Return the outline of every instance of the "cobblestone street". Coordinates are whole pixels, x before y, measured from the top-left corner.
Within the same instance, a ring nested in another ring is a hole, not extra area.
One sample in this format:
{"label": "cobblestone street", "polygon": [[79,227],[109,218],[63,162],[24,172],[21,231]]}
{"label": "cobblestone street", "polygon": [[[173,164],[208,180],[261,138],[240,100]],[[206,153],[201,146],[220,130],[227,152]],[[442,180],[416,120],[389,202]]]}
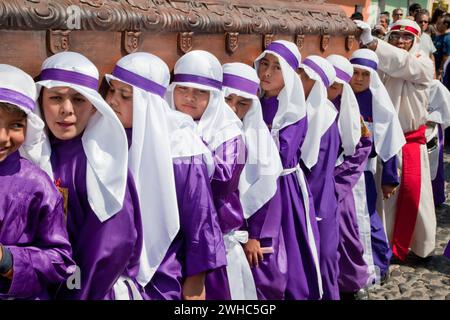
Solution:
{"label": "cobblestone street", "polygon": [[383,286],[375,285],[369,291],[370,299],[375,300],[393,300],[397,299],[406,300],[450,300],[450,260],[442,255],[446,245],[450,238],[450,168],[450,148],[446,147],[444,156],[446,175],[446,188],[447,200],[445,204],[436,210],[437,218],[437,227],[436,248],[432,257],[426,261],[422,261],[410,253],[405,262],[393,261],[390,267],[390,279]]}

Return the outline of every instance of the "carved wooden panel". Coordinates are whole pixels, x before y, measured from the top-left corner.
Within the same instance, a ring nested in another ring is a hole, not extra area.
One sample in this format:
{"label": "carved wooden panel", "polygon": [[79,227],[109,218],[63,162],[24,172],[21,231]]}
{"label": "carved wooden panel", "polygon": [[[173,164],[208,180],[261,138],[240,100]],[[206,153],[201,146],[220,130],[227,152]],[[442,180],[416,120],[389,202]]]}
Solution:
{"label": "carved wooden panel", "polygon": [[11,29],[41,30],[46,29],[72,29],[67,23],[75,18],[79,20],[81,30],[135,31],[162,30],[173,32],[188,32],[192,31],[206,33],[237,32],[241,34],[291,34],[302,33],[353,34],[357,31],[353,23],[338,6],[316,1],[255,0],[251,2],[246,0],[202,0],[198,1],[178,0],[61,0],[54,1],[40,0],[0,0],[0,28]]}
{"label": "carved wooden panel", "polygon": [[53,54],[69,50],[69,38],[70,30],[48,30],[47,35],[48,50]]}

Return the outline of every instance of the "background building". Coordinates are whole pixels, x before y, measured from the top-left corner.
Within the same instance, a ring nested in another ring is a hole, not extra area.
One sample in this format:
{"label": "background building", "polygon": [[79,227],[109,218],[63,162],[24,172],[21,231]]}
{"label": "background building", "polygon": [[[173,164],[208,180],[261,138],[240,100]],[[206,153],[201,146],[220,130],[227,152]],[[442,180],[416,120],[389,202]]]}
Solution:
{"label": "background building", "polygon": [[330,0],[326,2],[340,5],[349,17],[353,12],[358,11],[362,13],[365,21],[366,21],[373,25],[377,22],[380,12],[387,11],[390,13],[390,18],[392,22],[392,11],[396,8],[403,8],[404,16],[408,15],[408,8],[411,3],[419,3],[422,7],[428,9],[431,13],[436,6],[446,7],[448,11],[450,7],[450,0],[356,0],[352,1],[348,0]]}

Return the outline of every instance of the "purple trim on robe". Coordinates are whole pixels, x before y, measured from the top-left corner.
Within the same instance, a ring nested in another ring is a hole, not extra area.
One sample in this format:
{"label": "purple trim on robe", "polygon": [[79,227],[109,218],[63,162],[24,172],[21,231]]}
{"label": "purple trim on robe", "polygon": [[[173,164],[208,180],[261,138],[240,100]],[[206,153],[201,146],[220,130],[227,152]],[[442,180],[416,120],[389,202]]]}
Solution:
{"label": "purple trim on robe", "polygon": [[399,178],[398,173],[397,156],[395,155],[392,157],[387,161],[386,162],[382,161],[382,184],[388,184],[396,186],[400,185],[399,184]]}
{"label": "purple trim on robe", "polygon": [[109,300],[114,298],[113,285],[120,276],[125,276],[133,279],[139,289],[140,287],[134,279],[137,275],[139,267],[139,260],[142,247],[142,227],[138,197],[131,173],[129,173],[123,208],[112,217],[102,223],[91,209],[87,199],[86,176],[86,169],[87,161],[81,141],[81,135],[73,139],[64,141],[51,137],[51,162],[55,179],[60,182],[61,188],[68,188],[68,213],[67,224],[69,235],[73,250],[73,257],[81,271],[81,289],[70,290],[63,285],[57,297],[63,299],[98,300],[104,299]]}
{"label": "purple trim on robe", "polygon": [[[285,294],[286,299],[294,300],[319,299],[319,291],[315,267],[307,236],[305,210],[303,197],[298,184],[297,175],[294,173],[279,178],[280,187],[279,190],[281,198],[282,232],[286,249],[287,263],[287,282]],[[295,123],[284,128],[279,132],[280,152],[282,163],[284,168],[293,168],[299,163],[300,155],[300,149],[306,135],[307,127],[307,118],[305,117]],[[264,97],[261,101],[264,121],[270,126],[278,108],[278,101],[276,97],[265,99]],[[311,192],[309,192],[309,196],[310,218],[312,223],[313,231],[317,244],[319,244],[319,239],[318,228],[315,217],[315,212]]]}
{"label": "purple trim on robe", "polygon": [[182,300],[182,285],[186,277],[220,268],[226,265],[226,259],[225,248],[217,214],[214,206],[207,168],[201,156],[185,158],[190,161],[177,161],[173,163],[180,220],[180,231],[172,243],[164,259],[150,282],[145,288],[147,298],[154,300]]}
{"label": "purple trim on robe", "polygon": [[437,174],[434,180],[432,180],[432,185],[434,201],[435,206],[439,205],[444,203],[446,199],[445,190],[445,183],[444,160],[444,156],[443,158],[444,150],[444,136],[442,126],[438,124],[438,136],[439,142],[438,146],[439,148],[438,165]]}
{"label": "purple trim on robe", "polygon": [[334,171],[339,149],[341,142],[337,123],[335,120],[321,138],[318,160],[315,166],[309,171],[305,169],[307,180],[314,198],[314,204],[317,217],[321,219],[318,223],[320,238],[320,257],[319,257],[322,279],[323,293],[322,300],[339,300],[338,273],[339,275],[338,263],[339,225],[339,218],[337,215],[337,202],[334,177]]}
{"label": "purple trim on robe", "polygon": [[225,86],[236,89],[242,91],[243,91],[252,95],[257,95],[257,94],[259,87],[259,82],[254,82],[244,77],[241,77],[237,75],[224,73],[223,76],[223,86]]}
{"label": "purple trim on robe", "polygon": [[30,162],[20,156],[18,150],[0,163],[0,242],[11,251],[13,258],[13,277],[12,281],[0,276],[0,300],[9,298],[22,299],[49,299],[54,297],[55,289],[66,280],[69,275],[70,266],[74,265],[71,255],[71,248],[66,228],[63,207],[63,199],[46,173]]}

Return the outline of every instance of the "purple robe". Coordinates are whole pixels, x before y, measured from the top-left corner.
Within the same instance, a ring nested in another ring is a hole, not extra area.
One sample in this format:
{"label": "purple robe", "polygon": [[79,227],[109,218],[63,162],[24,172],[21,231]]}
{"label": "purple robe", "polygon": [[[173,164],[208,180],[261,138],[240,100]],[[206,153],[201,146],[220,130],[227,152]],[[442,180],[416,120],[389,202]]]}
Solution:
{"label": "purple robe", "polygon": [[78,137],[64,141],[51,137],[51,162],[55,179],[62,188],[68,188],[68,211],[67,224],[70,240],[73,250],[73,257],[81,272],[81,288],[70,290],[64,285],[58,294],[58,298],[63,299],[92,300],[98,300],[102,299],[111,300],[115,299],[113,287],[120,276],[130,277],[134,282],[140,291],[140,287],[135,279],[139,269],[139,262],[142,246],[142,227],[138,197],[131,174],[129,173],[127,186],[122,209],[112,217],[102,223],[90,207],[87,196],[86,177],[86,171],[87,159],[82,145],[81,134]]}
{"label": "purple robe", "polygon": [[225,248],[216,210],[214,206],[207,168],[201,156],[196,156],[189,159],[178,159],[173,165],[175,178],[177,198],[180,218],[180,230],[170,246],[166,255],[149,284],[145,287],[146,298],[154,300],[182,300],[182,286],[186,277],[195,275],[204,272],[208,272],[226,265],[226,259]]}
{"label": "purple robe", "polygon": [[433,195],[435,207],[436,206],[444,203],[446,199],[445,192],[445,180],[444,163],[444,159],[443,155],[444,151],[444,134],[443,130],[442,125],[438,124],[438,146],[439,150],[438,163],[437,173],[435,178],[432,182]]}
{"label": "purple robe", "polygon": [[[296,300],[317,300],[320,296],[315,265],[308,239],[304,200],[299,185],[296,172],[280,177],[279,197],[274,197],[271,201],[281,201],[281,216],[282,234],[286,250],[287,264],[287,281],[285,293],[285,299]],[[301,154],[300,149],[305,139],[307,128],[307,118],[305,117],[300,120],[280,130],[279,135],[280,156],[284,169],[296,167],[299,163]],[[261,101],[264,121],[270,128],[274,117],[278,109],[278,100],[276,96],[269,98],[263,98]],[[308,187],[309,199],[310,217],[316,244],[319,244],[319,236],[312,196]]]}
{"label": "purple robe", "polygon": [[69,267],[75,264],[71,257],[71,248],[68,237],[63,207],[63,198],[46,173],[30,162],[20,156],[17,150],[0,163],[0,241],[13,255],[13,276],[12,280],[0,276],[0,300],[12,298],[19,299],[48,299],[53,298],[55,289],[64,282],[70,274]]}
{"label": "purple robe", "polygon": [[335,120],[321,138],[317,163],[309,170],[305,168],[304,170],[313,198],[316,215],[319,219],[318,224],[320,239],[320,254],[319,258],[323,290],[322,300],[339,300],[338,275],[339,274],[338,263],[339,223],[339,218],[337,215],[337,203],[334,176],[334,170],[341,142],[337,123]]}
{"label": "purple robe", "polygon": [[269,253],[263,254],[263,260],[259,262],[258,268],[255,266],[251,268],[255,283],[257,294],[259,300],[283,300],[285,293],[287,281],[287,262],[285,245],[281,230],[281,198],[279,181],[277,181],[277,190],[273,197],[247,220],[246,228],[249,234],[249,239],[253,239],[260,240],[260,247],[272,247],[274,253]]}
{"label": "purple robe", "polygon": [[[371,238],[373,258],[374,263],[379,269],[382,277],[388,271],[392,254],[381,219],[376,209],[377,191],[374,177],[371,171],[365,171],[366,193],[371,226]],[[381,183],[384,184],[399,185],[399,181],[396,155],[395,155],[386,162],[382,161],[382,168]],[[361,114],[364,119],[364,121],[369,123],[373,122],[372,111],[372,95],[369,89],[355,94],[357,99]],[[369,159],[376,157],[377,155],[375,148],[375,144],[373,144],[372,150],[369,156]]]}
{"label": "purple robe", "polygon": [[[223,235],[241,228],[244,222],[243,210],[240,202],[238,186],[241,173],[245,165],[246,152],[244,140],[240,135],[225,142],[213,151],[215,166],[215,170],[212,178],[211,185],[214,202],[219,219],[219,224]],[[231,295],[227,276],[226,265],[207,274],[205,285],[206,287],[206,300],[231,300]]]}
{"label": "purple robe", "polygon": [[[339,260],[339,273],[338,277],[339,291],[353,293],[365,287],[368,279],[368,267],[363,256],[364,252],[364,248],[359,236],[358,223],[356,213],[355,202],[352,190],[360,178],[366,166],[369,154],[372,149],[372,142],[370,137],[361,137],[361,138],[355,149],[355,153],[350,156],[344,156],[344,161],[338,166],[334,170],[337,201],[338,201],[339,233],[339,244],[338,248]],[[341,102],[339,95],[333,102],[339,111]]]}

